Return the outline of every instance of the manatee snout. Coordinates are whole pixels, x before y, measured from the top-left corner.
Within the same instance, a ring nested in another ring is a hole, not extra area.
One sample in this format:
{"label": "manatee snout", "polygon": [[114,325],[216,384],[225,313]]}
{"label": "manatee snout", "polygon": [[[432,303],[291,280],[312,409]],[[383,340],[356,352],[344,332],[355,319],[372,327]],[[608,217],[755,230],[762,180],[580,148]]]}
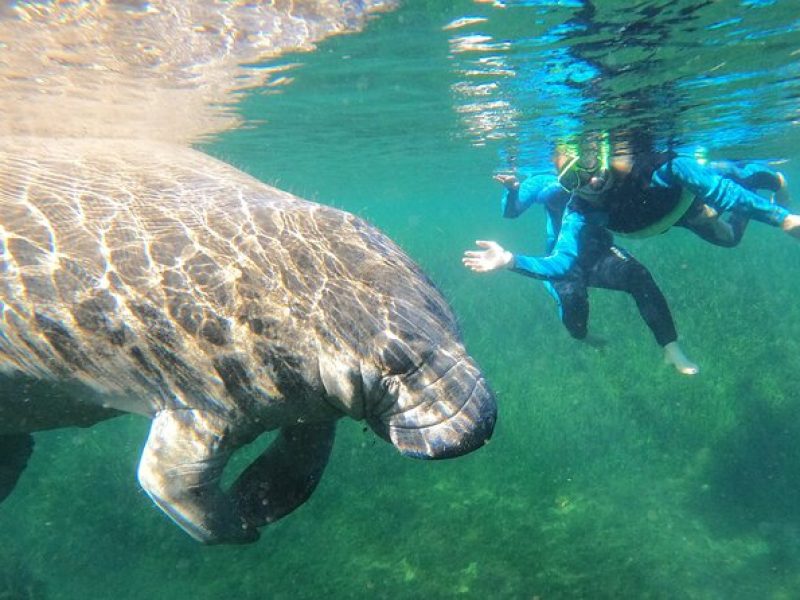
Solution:
{"label": "manatee snout", "polygon": [[[418,430],[419,436],[407,435],[408,430],[401,429],[395,434],[396,444],[402,444],[401,451],[404,455],[422,459],[441,459],[458,457],[480,448],[488,442],[493,432],[497,414],[495,396],[489,389],[485,379],[482,377],[472,380],[472,388],[466,401],[458,411],[441,422]],[[433,400],[437,403],[451,403],[456,407],[458,396],[442,395],[446,400]],[[453,387],[471,384],[469,379],[460,381]],[[431,391],[437,395],[442,392]]]}
{"label": "manatee snout", "polygon": [[497,414],[496,400],[484,377],[474,362],[465,355],[457,360],[445,355],[407,375],[395,379],[387,384],[388,394],[394,397],[394,402],[382,405],[390,407],[386,411],[370,418],[372,428],[393,444],[403,455],[421,459],[443,459],[461,456],[481,447],[489,441],[493,431]]}

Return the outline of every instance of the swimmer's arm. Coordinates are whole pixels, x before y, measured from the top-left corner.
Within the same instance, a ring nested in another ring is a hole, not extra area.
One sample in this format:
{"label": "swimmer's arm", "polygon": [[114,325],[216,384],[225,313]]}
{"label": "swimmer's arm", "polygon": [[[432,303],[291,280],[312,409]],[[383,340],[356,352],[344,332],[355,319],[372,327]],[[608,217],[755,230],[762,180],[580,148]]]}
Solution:
{"label": "swimmer's arm", "polygon": [[496,175],[495,180],[503,184],[505,188],[501,203],[502,215],[506,218],[516,218],[528,209],[532,204],[547,204],[555,199],[557,195],[565,193],[558,184],[554,175],[542,175],[530,177],[521,182],[513,175]]}
{"label": "swimmer's arm", "polygon": [[564,278],[573,267],[577,261],[579,246],[578,241],[580,232],[586,223],[580,214],[574,213],[566,213],[562,224],[561,231],[550,254],[543,257],[537,257],[514,254],[508,268],[517,273],[538,279],[554,280]]}

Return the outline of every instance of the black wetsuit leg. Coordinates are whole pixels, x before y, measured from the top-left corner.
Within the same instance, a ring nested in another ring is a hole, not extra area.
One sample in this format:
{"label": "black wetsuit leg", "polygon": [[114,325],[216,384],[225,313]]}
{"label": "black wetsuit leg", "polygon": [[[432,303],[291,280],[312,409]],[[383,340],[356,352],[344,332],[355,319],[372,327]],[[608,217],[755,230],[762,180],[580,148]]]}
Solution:
{"label": "black wetsuit leg", "polygon": [[554,281],[551,284],[559,299],[561,321],[573,338],[581,340],[586,338],[588,330],[589,304],[588,293],[585,276],[581,268],[576,268],[567,278]]}
{"label": "black wetsuit leg", "polygon": [[663,346],[678,339],[676,329],[667,301],[648,270],[625,250],[616,246],[612,246],[607,252],[597,260],[592,269],[588,271],[586,281],[589,286],[600,288],[627,292],[634,298],[641,316],[654,335],[659,345]]}
{"label": "black wetsuit leg", "polygon": [[675,225],[689,230],[709,243],[723,247],[733,247],[739,244],[745,232],[750,219],[745,215],[733,213],[725,220],[721,222],[723,226],[716,222],[720,217],[716,219],[707,217],[703,218],[700,213],[704,210],[704,204],[696,200],[687,211]]}

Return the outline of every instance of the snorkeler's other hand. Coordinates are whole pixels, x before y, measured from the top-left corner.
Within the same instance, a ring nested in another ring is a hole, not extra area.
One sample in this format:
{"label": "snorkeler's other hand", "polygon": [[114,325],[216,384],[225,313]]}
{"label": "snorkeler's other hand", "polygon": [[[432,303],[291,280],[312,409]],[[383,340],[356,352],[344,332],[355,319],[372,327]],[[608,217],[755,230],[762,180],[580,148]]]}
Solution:
{"label": "snorkeler's other hand", "polygon": [[493,241],[477,240],[476,244],[485,250],[477,251],[466,251],[462,259],[464,265],[475,272],[487,272],[506,267],[513,261],[513,254],[503,249],[500,245]]}
{"label": "snorkeler's other hand", "polygon": [[499,173],[493,176],[494,180],[500,183],[508,189],[511,190],[516,190],[520,187],[520,182],[516,175],[509,173]]}
{"label": "snorkeler's other hand", "polygon": [[800,215],[794,214],[789,214],[784,220],[781,226],[783,231],[796,238],[800,239]]}
{"label": "snorkeler's other hand", "polygon": [[773,194],[774,202],[788,209],[790,203],[790,199],[787,182],[785,176],[781,173],[777,171],[776,176],[780,188]]}

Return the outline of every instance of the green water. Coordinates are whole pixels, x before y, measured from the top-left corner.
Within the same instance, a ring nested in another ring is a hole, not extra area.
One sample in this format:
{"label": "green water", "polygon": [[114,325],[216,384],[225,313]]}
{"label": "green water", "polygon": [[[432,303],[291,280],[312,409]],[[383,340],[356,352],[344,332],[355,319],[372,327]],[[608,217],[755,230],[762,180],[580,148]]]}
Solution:
{"label": "green water", "polygon": [[[380,17],[363,33],[328,40],[314,53],[285,59],[304,63],[291,73],[296,80],[279,95],[253,93],[242,100],[241,111],[248,125],[206,144],[203,149],[285,190],[359,214],[389,234],[429,273],[458,313],[467,345],[498,394],[500,417],[490,445],[464,458],[434,463],[406,460],[356,422],[344,421],[325,477],[308,504],[263,532],[259,543],[245,547],[202,547],[173,525],[137,486],[134,473],[149,424],[132,416],[87,430],[40,433],[30,467],[0,512],[0,598],[287,598],[753,598],[800,598],[800,387],[796,370],[800,341],[797,268],[800,247],[766,225],[754,224],[738,249],[714,248],[682,231],[624,244],[651,270],[669,300],[686,351],[703,369],[696,378],[683,378],[661,363],[661,353],[627,296],[593,289],[590,330],[610,341],[600,352],[573,341],[560,324],[552,301],[540,283],[508,273],[477,276],[460,267],[460,254],[477,239],[498,239],[511,248],[537,250],[544,242],[543,216],[536,211],[508,223],[499,217],[499,189],[490,174],[502,165],[503,142],[477,144],[454,109],[453,83],[458,81],[443,25],[481,5],[428,2]],[[762,159],[786,155],[789,180],[800,181],[795,152],[797,132],[788,121],[774,143],[759,138]]]}

